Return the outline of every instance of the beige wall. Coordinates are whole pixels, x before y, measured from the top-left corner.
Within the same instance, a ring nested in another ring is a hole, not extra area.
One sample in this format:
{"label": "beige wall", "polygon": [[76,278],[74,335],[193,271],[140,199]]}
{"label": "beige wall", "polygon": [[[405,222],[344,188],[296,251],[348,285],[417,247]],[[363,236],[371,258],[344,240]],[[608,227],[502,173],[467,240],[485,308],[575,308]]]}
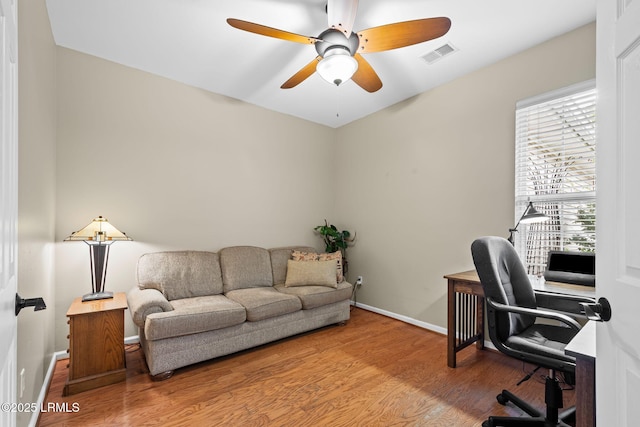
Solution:
{"label": "beige wall", "polygon": [[[474,237],[487,234],[504,235],[513,222],[513,160],[514,108],[516,100],[594,77],[595,25],[589,25],[337,130],[272,112],[64,48],[58,48],[58,115],[56,250],[57,311],[64,312],[73,298],[89,290],[88,250],[83,243],[59,243],[72,231],[82,227],[94,216],[103,215],[134,238],[135,242],[113,244],[107,281],[110,290],[126,291],[135,283],[135,259],[144,252],[168,249],[217,250],[225,246],[239,244],[274,246],[296,243],[321,245],[310,229],[327,217],[340,227],[358,232],[358,244],[350,250],[350,278],[363,274],[367,283],[359,293],[359,302],[442,328],[446,325],[446,300],[444,274],[472,268],[468,247]],[[56,348],[66,347],[66,322],[57,316]],[[127,336],[136,332],[128,320]],[[332,161],[336,158],[345,159],[342,166]]]}
{"label": "beige wall", "polygon": [[[27,403],[36,402],[54,349],[54,323],[61,315],[55,311],[55,284],[53,278],[53,268],[54,260],[53,241],[55,218],[56,96],[55,73],[55,47],[51,33],[44,0],[38,1],[18,2],[19,33],[19,152],[18,293],[25,298],[43,296],[47,305],[47,310],[35,312],[31,308],[23,310],[18,317],[18,329],[17,372],[25,370],[25,390],[20,402]],[[17,425],[26,425],[31,413],[17,413]],[[20,384],[18,375],[18,398]]]}
{"label": "beige wall", "polygon": [[[172,249],[217,250],[228,245],[251,245],[271,247],[293,244],[309,244],[320,247],[321,239],[313,234],[313,227],[332,215],[334,182],[332,168],[333,129],[267,110],[64,48],[57,48],[58,115],[56,258],[57,310],[63,314],[74,298],[90,291],[90,272],[87,246],[80,242],[60,242],[69,234],[87,224],[93,217],[101,215],[134,238],[135,242],[117,242],[111,247],[107,285],[110,291],[128,291],[135,283],[135,263],[143,252]],[[66,348],[67,326],[63,315],[56,318],[56,348]],[[127,317],[127,335],[138,334]]]}
{"label": "beige wall", "polygon": [[341,158],[349,159],[337,172],[339,186],[336,215],[358,232],[358,243],[349,250],[351,275],[364,275],[365,283],[358,295],[358,302],[442,328],[446,327],[446,282],[443,275],[473,268],[469,247],[474,238],[484,235],[505,235],[514,222],[514,108],[518,100],[595,77],[595,23],[576,30],[341,128],[337,130],[337,148]]}

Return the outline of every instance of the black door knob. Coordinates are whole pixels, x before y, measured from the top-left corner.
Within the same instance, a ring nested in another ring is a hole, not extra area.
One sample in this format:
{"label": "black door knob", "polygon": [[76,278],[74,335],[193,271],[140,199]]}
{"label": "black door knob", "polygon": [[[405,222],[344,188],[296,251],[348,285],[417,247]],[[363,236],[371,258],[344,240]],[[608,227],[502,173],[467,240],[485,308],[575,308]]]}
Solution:
{"label": "black door knob", "polygon": [[22,309],[26,307],[34,307],[34,311],[38,311],[46,309],[46,305],[42,297],[35,298],[23,299],[16,292],[15,305],[15,315],[17,316]]}
{"label": "black door knob", "polygon": [[607,299],[603,297],[599,298],[597,303],[580,303],[584,310],[585,314],[589,320],[598,321],[609,321],[612,315],[611,306]]}

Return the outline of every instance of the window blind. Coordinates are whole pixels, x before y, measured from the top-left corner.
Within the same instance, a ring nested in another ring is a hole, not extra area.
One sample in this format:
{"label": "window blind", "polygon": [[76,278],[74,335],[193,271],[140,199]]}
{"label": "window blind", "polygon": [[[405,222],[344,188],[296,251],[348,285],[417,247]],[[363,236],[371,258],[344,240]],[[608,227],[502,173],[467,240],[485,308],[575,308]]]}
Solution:
{"label": "window blind", "polygon": [[530,274],[543,274],[549,250],[595,251],[596,189],[595,153],[596,149],[596,93],[594,81],[590,81],[518,103],[516,109],[515,208],[515,221],[519,219],[527,205],[528,201],[532,201],[537,209],[550,217],[550,221],[520,226],[516,238],[516,247]]}

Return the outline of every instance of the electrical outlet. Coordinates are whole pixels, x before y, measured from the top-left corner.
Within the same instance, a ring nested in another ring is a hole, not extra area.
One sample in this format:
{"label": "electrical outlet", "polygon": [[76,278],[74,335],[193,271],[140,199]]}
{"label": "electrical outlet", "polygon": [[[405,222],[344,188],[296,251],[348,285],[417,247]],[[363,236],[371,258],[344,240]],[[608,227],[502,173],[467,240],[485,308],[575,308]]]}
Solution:
{"label": "electrical outlet", "polygon": [[363,283],[363,276],[357,276],[357,279],[355,284],[358,285],[362,285]]}
{"label": "electrical outlet", "polygon": [[18,397],[22,398],[24,393],[25,387],[25,368],[22,368],[20,372],[20,396]]}

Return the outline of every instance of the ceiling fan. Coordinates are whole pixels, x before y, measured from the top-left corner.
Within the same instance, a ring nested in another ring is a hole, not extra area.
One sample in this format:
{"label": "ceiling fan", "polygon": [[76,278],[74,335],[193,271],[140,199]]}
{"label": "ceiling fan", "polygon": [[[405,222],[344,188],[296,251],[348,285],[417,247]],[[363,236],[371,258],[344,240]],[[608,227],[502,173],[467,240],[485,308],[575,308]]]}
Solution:
{"label": "ceiling fan", "polygon": [[429,18],[394,23],[371,28],[353,33],[353,27],[359,0],[327,0],[328,28],[316,37],[305,36],[246,21],[231,18],[227,19],[228,24],[238,29],[262,35],[298,43],[314,45],[318,55],[283,84],[281,88],[286,89],[295,87],[317,71],[328,82],[338,85],[350,79],[368,92],[374,92],[382,88],[382,82],[372,67],[361,54],[385,51],[412,45],[440,37],[447,33],[451,25],[450,19],[445,17]]}

